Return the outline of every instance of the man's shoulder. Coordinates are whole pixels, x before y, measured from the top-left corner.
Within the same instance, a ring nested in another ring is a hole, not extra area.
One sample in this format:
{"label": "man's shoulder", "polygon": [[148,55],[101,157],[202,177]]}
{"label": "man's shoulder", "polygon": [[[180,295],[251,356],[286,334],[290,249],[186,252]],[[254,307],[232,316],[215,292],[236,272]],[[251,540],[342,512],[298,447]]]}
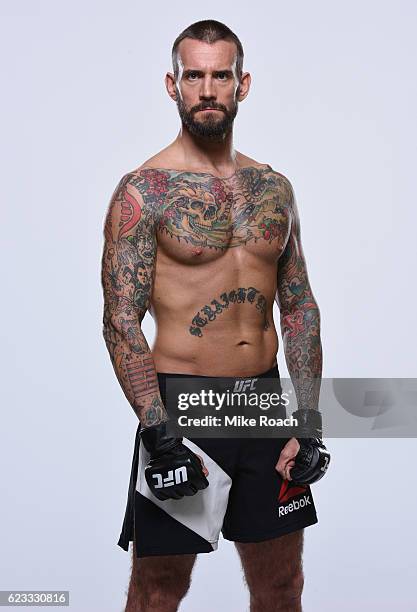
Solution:
{"label": "man's shoulder", "polygon": [[178,167],[178,161],[176,161],[174,152],[171,150],[170,146],[168,146],[147,159],[140,164],[133,172],[140,174],[141,171],[146,170],[167,170]]}
{"label": "man's shoulder", "polygon": [[284,182],[291,186],[291,182],[289,178],[283,173],[275,169],[271,164],[267,163],[260,162],[246,155],[240,154],[240,161],[239,166],[247,166],[256,167],[260,169],[266,168],[265,169],[273,174]]}
{"label": "man's shoulder", "polygon": [[122,175],[115,190],[115,195],[128,192],[135,193],[137,197],[142,200],[144,195],[148,195],[148,189],[150,188],[149,181],[150,175],[147,173],[158,170],[164,170],[164,166],[158,166],[158,162],[152,158],[150,158],[135,168],[125,171]]}
{"label": "man's shoulder", "polygon": [[275,169],[270,164],[266,164],[270,172],[274,177],[276,186],[284,191],[289,200],[293,200],[293,188],[292,183],[288,176],[282,172]]}
{"label": "man's shoulder", "polygon": [[140,221],[148,223],[155,221],[158,208],[156,199],[152,197],[147,197],[152,191],[145,178],[141,173],[142,166],[126,171],[121,175],[118,181],[108,204],[105,219],[105,224],[119,226],[124,225],[129,225],[136,226]]}

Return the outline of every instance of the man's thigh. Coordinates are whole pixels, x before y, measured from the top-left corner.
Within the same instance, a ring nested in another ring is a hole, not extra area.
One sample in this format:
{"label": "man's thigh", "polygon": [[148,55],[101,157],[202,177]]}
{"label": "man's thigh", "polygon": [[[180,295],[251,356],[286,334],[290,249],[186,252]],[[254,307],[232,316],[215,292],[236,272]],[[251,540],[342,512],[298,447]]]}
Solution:
{"label": "man's thigh", "polygon": [[246,581],[252,595],[259,595],[281,590],[294,588],[295,591],[302,589],[303,576],[302,567],[302,558],[304,539],[304,530],[300,529],[286,535],[264,541],[252,543],[234,542],[240,557]]}

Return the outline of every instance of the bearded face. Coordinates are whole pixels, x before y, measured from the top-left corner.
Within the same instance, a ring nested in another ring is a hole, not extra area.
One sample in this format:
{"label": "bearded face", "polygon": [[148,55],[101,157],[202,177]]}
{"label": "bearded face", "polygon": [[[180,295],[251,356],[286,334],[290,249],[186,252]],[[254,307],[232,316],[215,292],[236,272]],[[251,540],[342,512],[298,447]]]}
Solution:
{"label": "bearded face", "polygon": [[236,99],[234,100],[231,108],[229,109],[224,105],[217,102],[204,101],[188,109],[177,89],[177,107],[182,122],[192,134],[203,139],[212,140],[222,140],[232,129],[233,123],[238,111],[238,103]]}

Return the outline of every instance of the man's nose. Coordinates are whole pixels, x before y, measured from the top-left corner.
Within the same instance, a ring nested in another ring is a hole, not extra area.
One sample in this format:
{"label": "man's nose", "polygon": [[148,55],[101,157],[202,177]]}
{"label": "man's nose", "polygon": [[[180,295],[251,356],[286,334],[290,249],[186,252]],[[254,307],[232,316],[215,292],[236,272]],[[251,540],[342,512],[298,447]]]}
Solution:
{"label": "man's nose", "polygon": [[215,99],[216,97],[216,93],[215,86],[213,80],[208,74],[202,81],[202,83],[200,93],[200,98],[203,99]]}

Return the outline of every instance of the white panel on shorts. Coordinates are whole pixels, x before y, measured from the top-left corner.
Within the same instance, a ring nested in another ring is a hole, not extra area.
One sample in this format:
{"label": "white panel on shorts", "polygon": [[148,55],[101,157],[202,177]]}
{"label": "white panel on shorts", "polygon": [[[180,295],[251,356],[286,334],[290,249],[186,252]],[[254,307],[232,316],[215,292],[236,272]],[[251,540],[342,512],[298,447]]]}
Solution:
{"label": "white panel on shorts", "polygon": [[208,455],[198,446],[186,438],[183,438],[183,443],[195,453],[201,456],[209,472],[208,479],[209,485],[206,489],[199,491],[193,496],[184,497],[180,499],[158,500],[151,492],[144,476],[144,467],[148,464],[149,454],[141,442],[139,446],[139,453],[138,474],[136,486],[136,490],[175,519],[208,541],[212,545],[213,550],[217,550],[217,544],[228,502],[230,488],[232,484],[232,480],[228,474]]}

